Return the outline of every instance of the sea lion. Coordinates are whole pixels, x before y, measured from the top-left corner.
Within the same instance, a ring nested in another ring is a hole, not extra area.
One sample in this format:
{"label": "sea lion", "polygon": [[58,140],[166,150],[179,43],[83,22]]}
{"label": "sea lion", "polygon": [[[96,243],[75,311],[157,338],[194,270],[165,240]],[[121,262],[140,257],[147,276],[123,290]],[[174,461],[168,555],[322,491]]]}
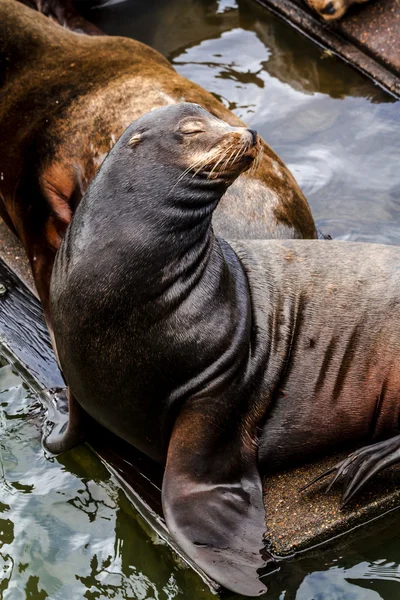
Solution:
{"label": "sea lion", "polygon": [[[50,277],[55,254],[73,213],[86,189],[110,148],[133,120],[153,108],[188,100],[200,103],[217,116],[236,126],[242,125],[241,121],[205,90],[177,74],[168,61],[155,51],[140,43],[126,38],[78,34],[56,24],[54,19],[79,31],[94,32],[74,10],[70,3],[51,0],[30,3],[39,6],[52,20],[13,0],[0,0],[0,182],[0,214],[23,242],[31,265],[37,289],[49,324],[48,298]],[[239,179],[232,187],[216,213],[214,223],[217,231],[225,236],[316,238],[316,231],[308,204],[291,174],[272,150],[263,142],[263,156],[258,172]]]}
{"label": "sea lion", "polygon": [[233,591],[253,596],[266,591],[256,575],[263,562],[261,556],[264,513],[260,473],[344,445],[392,435],[398,427],[400,407],[400,378],[397,366],[400,356],[400,248],[346,242],[253,240],[228,242],[214,235],[211,220],[219,201],[238,176],[259,158],[261,142],[255,131],[230,126],[195,104],[184,103],[155,110],[134,122],[119,139],[94,178],[77,210],[58,251],[51,281],[51,314],[58,354],[71,394],[90,416],[152,458],[166,464],[162,494],[166,524],[181,547],[209,575]]}
{"label": "sea lion", "polygon": [[77,11],[71,0],[17,0],[25,5],[38,11],[63,27],[79,33],[83,33],[87,35],[105,35],[98,27],[87,20]]}
{"label": "sea lion", "polygon": [[303,0],[306,4],[320,15],[324,20],[328,21],[333,20],[337,20],[344,16],[347,11],[349,7],[355,4],[361,4],[367,2],[371,0]]}

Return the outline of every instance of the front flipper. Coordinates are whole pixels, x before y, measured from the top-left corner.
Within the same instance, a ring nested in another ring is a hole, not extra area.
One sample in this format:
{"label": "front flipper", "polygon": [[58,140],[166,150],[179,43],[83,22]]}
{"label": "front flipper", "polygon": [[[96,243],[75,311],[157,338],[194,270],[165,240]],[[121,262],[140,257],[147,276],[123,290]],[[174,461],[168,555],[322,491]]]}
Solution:
{"label": "front flipper", "polygon": [[327,471],[320,475],[304,487],[303,490],[329,475],[335,473],[334,477],[328,486],[327,491],[338,481],[343,481],[343,487],[342,506],[348,503],[353,496],[375,475],[390,466],[400,462],[400,435],[387,440],[367,446],[351,454],[344,460],[335,465]]}
{"label": "front flipper", "polygon": [[69,450],[83,442],[85,438],[84,423],[84,415],[83,410],[69,390],[58,388],[56,389],[42,390],[41,395],[43,402],[47,408],[47,415],[43,425],[42,434],[42,443],[47,450],[53,454],[58,454]]}
{"label": "front flipper", "polygon": [[229,414],[223,423],[210,412],[208,406],[192,400],[185,403],[176,421],[169,445],[167,463],[163,483],[162,496],[164,515],[171,534],[188,556],[212,578],[225,587],[237,593],[252,596],[258,596],[266,592],[267,588],[259,579],[257,571],[273,559],[264,551],[263,536],[265,529],[265,518],[261,481],[257,466],[257,446],[249,436],[244,435],[240,424],[230,423],[236,418]]}

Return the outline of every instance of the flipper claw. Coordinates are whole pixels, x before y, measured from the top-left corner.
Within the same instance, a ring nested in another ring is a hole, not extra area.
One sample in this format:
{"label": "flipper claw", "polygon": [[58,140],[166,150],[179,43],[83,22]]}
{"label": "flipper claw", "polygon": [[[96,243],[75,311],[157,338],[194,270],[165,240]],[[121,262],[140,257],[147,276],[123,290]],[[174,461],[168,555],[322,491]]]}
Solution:
{"label": "flipper claw", "polygon": [[47,409],[47,414],[42,427],[42,444],[51,454],[58,454],[73,448],[83,442],[85,438],[83,411],[75,399],[66,388],[54,388],[41,391],[40,395],[43,403]]}
{"label": "flipper claw", "polygon": [[307,483],[307,484],[300,488],[299,487],[299,492],[302,492],[309,488],[316,483],[321,480],[325,478],[335,471],[338,466],[337,464],[326,471],[320,474],[311,481]]}
{"label": "flipper claw", "polygon": [[326,489],[326,494],[340,479],[343,483],[343,491],[341,508],[343,508],[374,475],[395,464],[400,462],[400,435],[381,442],[367,446],[351,454],[345,459],[318,476],[300,490],[303,491],[318,481],[334,473],[336,473]]}

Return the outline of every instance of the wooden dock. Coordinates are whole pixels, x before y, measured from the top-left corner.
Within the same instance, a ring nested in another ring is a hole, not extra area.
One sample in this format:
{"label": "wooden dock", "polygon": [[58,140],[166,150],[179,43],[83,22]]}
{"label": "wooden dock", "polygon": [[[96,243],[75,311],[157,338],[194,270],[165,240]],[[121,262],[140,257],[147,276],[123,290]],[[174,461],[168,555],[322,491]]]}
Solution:
{"label": "wooden dock", "polygon": [[283,18],[313,40],[349,63],[369,77],[377,84],[386,89],[392,95],[400,99],[400,2],[396,0],[374,0],[370,3],[352,7],[346,16],[340,21],[327,23],[320,20],[318,16],[309,9],[302,0],[255,0],[260,4]]}

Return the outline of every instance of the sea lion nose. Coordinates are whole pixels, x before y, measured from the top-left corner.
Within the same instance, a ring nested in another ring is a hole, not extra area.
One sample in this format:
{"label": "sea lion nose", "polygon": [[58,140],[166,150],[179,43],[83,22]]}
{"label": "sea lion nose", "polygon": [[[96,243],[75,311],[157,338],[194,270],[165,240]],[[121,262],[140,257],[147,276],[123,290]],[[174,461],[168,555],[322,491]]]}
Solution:
{"label": "sea lion nose", "polygon": [[330,15],[334,15],[336,11],[336,9],[333,3],[334,2],[329,2],[324,8],[320,10],[320,13],[323,14]]}
{"label": "sea lion nose", "polygon": [[252,144],[254,145],[256,144],[258,139],[258,135],[257,131],[256,131],[252,129],[247,129],[248,133],[250,133],[252,137]]}

